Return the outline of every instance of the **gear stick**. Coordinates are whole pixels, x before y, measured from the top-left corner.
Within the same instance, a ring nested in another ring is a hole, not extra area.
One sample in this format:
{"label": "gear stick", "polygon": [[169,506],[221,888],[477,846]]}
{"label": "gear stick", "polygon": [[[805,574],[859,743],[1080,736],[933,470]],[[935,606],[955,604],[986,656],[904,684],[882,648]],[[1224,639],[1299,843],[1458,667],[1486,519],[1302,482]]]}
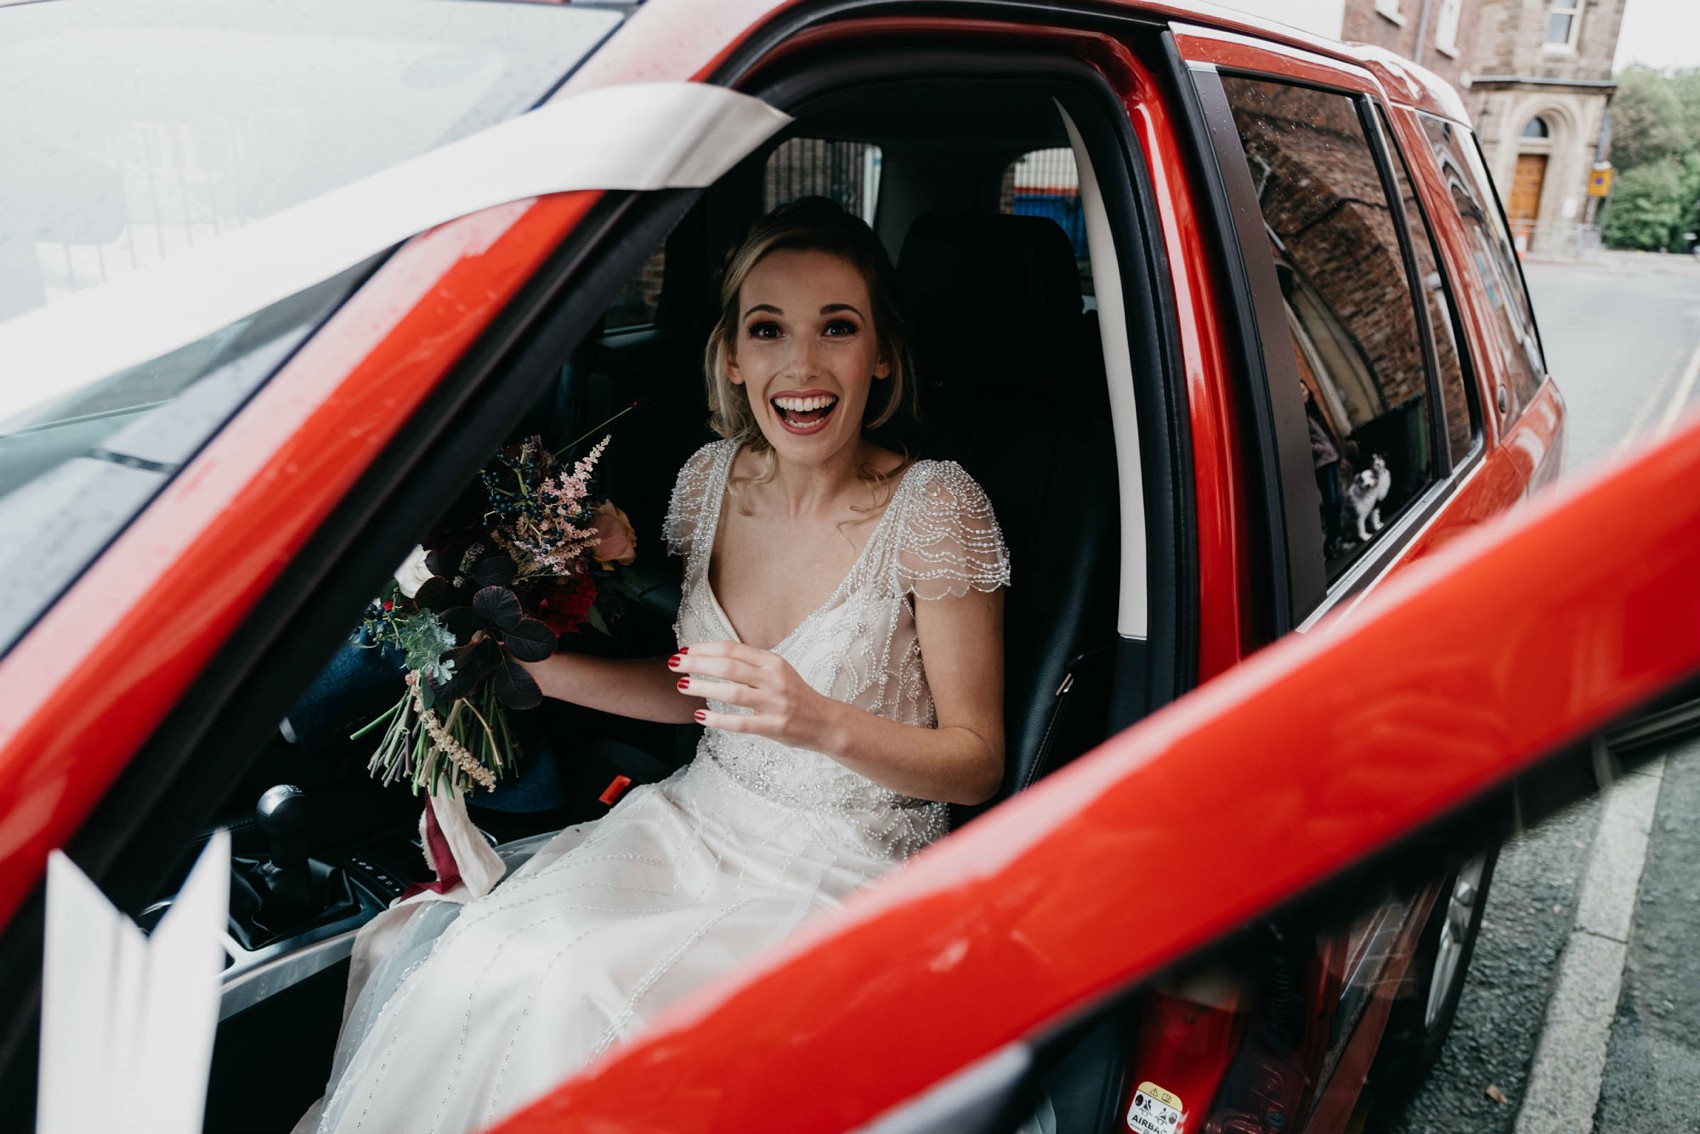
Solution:
{"label": "gear stick", "polygon": [[257,924],[275,929],[298,922],[315,912],[315,879],[308,861],[310,822],[308,797],[299,787],[283,784],[268,789],[261,797],[255,809],[256,822],[270,840],[270,861],[261,865],[254,880],[263,893],[254,919]]}
{"label": "gear stick", "polygon": [[255,808],[256,822],[269,838],[271,865],[276,872],[303,871],[307,868],[309,819],[306,793],[294,785],[280,784],[269,789],[262,795]]}

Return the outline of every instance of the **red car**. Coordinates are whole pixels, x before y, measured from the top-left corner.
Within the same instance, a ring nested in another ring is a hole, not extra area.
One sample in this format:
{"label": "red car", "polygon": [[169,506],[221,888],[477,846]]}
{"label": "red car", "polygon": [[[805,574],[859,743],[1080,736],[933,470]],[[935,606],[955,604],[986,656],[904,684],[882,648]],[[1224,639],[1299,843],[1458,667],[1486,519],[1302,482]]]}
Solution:
{"label": "red car", "polygon": [[[9,1098],[32,1090],[46,854],[63,846],[120,906],[146,921],[167,902],[207,830],[233,827],[239,866],[299,863],[324,901],[291,924],[262,925],[235,908],[208,1127],[286,1128],[323,1086],[352,930],[424,871],[407,840],[418,801],[370,785],[350,730],[367,710],[338,645],[405,551],[505,438],[535,432],[563,442],[624,409],[602,476],[652,546],[675,469],[704,437],[700,358],[716,258],[766,207],[817,192],[866,217],[897,259],[924,374],[925,453],[959,459],[989,491],[1010,542],[1017,583],[1008,595],[1008,774],[1000,802],[799,944],[710,990],[507,1125],[507,1129],[786,1130],[1338,1130],[1372,1098],[1420,1076],[1451,1023],[1492,866],[1495,811],[1468,811],[1439,834],[1413,831],[1693,670],[1700,648],[1640,629],[1651,619],[1696,617],[1675,565],[1694,548],[1692,492],[1630,524],[1638,485],[1693,473],[1693,435],[1577,499],[1383,582],[1514,506],[1561,467],[1563,418],[1505,226],[1461,103],[1438,79],[1385,54],[1176,4],[815,4],[686,0],[562,7],[443,0],[231,10],[165,2],[119,20],[102,0],[52,0],[8,10],[0,73],[43,84],[73,48],[89,65],[40,96],[39,160],[3,200],[47,201],[0,296],[0,358],[31,379],[0,403],[0,519],[8,533],[0,621],[0,984],[7,1004],[0,1071]],[[549,708],[532,777],[476,815],[494,835],[515,836],[595,815],[612,781],[665,775],[688,734]],[[649,553],[640,607],[601,648],[651,654],[670,622],[667,565]],[[1289,904],[1398,837],[1408,851]],[[307,791],[259,817],[253,802],[285,781]]]}

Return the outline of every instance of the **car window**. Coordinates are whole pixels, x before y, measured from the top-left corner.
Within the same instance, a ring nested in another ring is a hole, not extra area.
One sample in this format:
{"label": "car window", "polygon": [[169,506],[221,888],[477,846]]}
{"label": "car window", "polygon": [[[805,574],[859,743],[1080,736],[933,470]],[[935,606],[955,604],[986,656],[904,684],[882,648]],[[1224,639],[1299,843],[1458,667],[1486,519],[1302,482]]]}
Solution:
{"label": "car window", "polygon": [[608,309],[604,317],[604,330],[610,332],[654,325],[657,319],[665,275],[666,257],[664,244],[655,249],[640,271],[627,282]]}
{"label": "car window", "polygon": [[1489,332],[1497,341],[1496,377],[1508,387],[1511,415],[1530,402],[1547,374],[1532,310],[1519,265],[1498,203],[1474,137],[1453,122],[1424,114],[1424,130],[1449,187],[1455,207],[1464,224],[1482,294],[1494,317]]}
{"label": "car window", "polygon": [[1391,139],[1393,134],[1382,116],[1382,134],[1392,155],[1391,168],[1408,232],[1415,273],[1432,342],[1450,464],[1456,466],[1467,456],[1480,433],[1463,366],[1464,352],[1450,287],[1439,265],[1439,257],[1424,219],[1422,207],[1411,182],[1405,159]]}
{"label": "car window", "polygon": [[1049,217],[1065,230],[1074,250],[1083,293],[1089,310],[1094,308],[1091,268],[1089,260],[1084,206],[1081,197],[1079,172],[1072,149],[1059,147],[1032,151],[1024,154],[1005,169],[1000,185],[999,211],[1006,214]]}
{"label": "car window", "polygon": [[370,268],[365,264],[165,355],[126,370],[0,424],[0,653],[9,647],[153,497],[341,301]]}
{"label": "car window", "polygon": [[[872,225],[878,195],[882,154],[878,145],[814,137],[799,137],[786,140],[767,158],[762,175],[764,212],[801,196],[827,196]],[[605,314],[604,331],[611,332],[653,326],[658,318],[666,266],[665,247],[658,247],[639,273],[624,286]]]}
{"label": "car window", "polygon": [[286,5],[175,0],[83,0],[8,7],[0,16],[0,107],[0,265],[0,320],[138,269],[523,112],[541,100],[621,19],[615,12],[448,0],[425,4],[404,0],[304,0]]}
{"label": "car window", "polygon": [[1339,576],[1402,509],[1416,499],[1432,480],[1434,467],[1427,368],[1399,235],[1399,221],[1389,201],[1355,101],[1346,95],[1256,79],[1223,76],[1223,83],[1249,166],[1272,251],[1302,386],[1315,476],[1321,499],[1315,538],[1323,548],[1329,580]]}
{"label": "car window", "polygon": [[867,143],[812,137],[796,137],[783,142],[768,159],[763,174],[763,212],[800,197],[817,195],[831,198],[848,211],[872,225],[879,192],[882,152],[879,146]]}

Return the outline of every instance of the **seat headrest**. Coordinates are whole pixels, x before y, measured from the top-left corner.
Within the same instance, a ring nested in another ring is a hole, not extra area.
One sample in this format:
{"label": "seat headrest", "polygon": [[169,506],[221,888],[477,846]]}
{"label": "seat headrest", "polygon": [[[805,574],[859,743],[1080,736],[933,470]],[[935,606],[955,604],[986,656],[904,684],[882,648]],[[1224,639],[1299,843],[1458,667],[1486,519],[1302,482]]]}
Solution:
{"label": "seat headrest", "polygon": [[1082,333],[1082,299],[1074,251],[1064,230],[1050,218],[1012,215],[930,213],[917,218],[908,231],[899,257],[898,274],[910,319],[924,389],[955,386],[971,378],[977,394],[1014,392],[1023,385],[1077,367]]}

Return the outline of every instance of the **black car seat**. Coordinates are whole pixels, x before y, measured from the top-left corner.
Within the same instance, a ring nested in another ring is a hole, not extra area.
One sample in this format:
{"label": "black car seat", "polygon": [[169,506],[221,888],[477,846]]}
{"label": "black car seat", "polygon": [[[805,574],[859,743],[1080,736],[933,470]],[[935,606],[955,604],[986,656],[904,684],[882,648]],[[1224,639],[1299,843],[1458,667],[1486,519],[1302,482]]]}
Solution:
{"label": "black car seat", "polygon": [[[1075,252],[1062,228],[1046,217],[933,213],[916,219],[906,236],[898,265],[920,378],[923,456],[958,460],[987,491],[1010,549],[1013,580],[1006,597],[1005,665],[1006,767],[1001,800],[1103,739],[1115,632],[1118,544],[1115,448],[1095,313],[1084,312]],[[958,808],[958,823],[976,812]]]}

